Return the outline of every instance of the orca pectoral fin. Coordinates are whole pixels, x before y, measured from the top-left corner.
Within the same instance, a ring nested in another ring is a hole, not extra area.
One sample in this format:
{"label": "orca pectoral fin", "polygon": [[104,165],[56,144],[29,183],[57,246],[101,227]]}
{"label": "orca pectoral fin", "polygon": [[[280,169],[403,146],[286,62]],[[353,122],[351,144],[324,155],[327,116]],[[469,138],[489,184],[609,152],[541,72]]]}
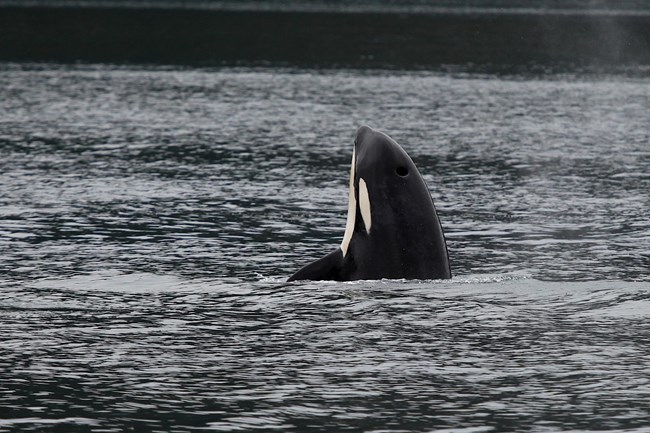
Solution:
{"label": "orca pectoral fin", "polygon": [[341,280],[340,272],[343,262],[343,254],[341,249],[337,248],[336,250],[317,260],[305,266],[299,270],[288,279],[288,281],[305,280]]}

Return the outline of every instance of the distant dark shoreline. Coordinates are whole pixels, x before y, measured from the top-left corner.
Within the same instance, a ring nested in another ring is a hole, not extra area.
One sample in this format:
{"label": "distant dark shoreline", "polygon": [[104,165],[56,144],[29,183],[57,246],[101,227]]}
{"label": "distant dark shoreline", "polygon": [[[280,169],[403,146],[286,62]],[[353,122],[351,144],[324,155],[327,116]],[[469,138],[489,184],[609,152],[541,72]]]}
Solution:
{"label": "distant dark shoreline", "polygon": [[408,68],[472,67],[503,68],[559,66],[598,67],[650,65],[650,15],[513,14],[473,13],[399,14],[375,13],[240,11],[177,9],[0,7],[0,61],[25,62],[83,62],[187,65],[283,65],[313,67]]}

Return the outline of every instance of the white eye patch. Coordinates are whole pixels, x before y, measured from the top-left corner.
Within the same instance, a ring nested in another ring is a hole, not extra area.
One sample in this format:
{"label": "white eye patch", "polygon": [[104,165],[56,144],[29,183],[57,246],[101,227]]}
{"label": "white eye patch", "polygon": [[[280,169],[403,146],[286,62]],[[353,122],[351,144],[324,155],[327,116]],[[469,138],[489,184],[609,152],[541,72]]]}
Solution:
{"label": "white eye patch", "polygon": [[360,211],[367,233],[369,233],[371,228],[372,223],[371,212],[371,206],[370,202],[369,195],[366,183],[364,179],[360,177],[359,184],[359,205]]}

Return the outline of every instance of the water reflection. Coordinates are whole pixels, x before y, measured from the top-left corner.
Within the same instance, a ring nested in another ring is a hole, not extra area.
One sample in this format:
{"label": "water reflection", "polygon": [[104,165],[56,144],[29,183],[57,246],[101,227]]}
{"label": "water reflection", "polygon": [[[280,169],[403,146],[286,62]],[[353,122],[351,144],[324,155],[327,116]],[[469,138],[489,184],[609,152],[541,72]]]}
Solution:
{"label": "water reflection", "polygon": [[4,404],[2,430],[37,431],[49,425],[61,430],[92,426],[115,432],[127,428],[144,430],[177,429],[320,431],[344,428],[353,431],[389,430],[396,431],[439,428],[583,430],[606,427],[619,430],[643,428],[648,415],[644,325],[650,300],[645,285],[610,281],[598,283],[544,283],[527,278],[490,276],[438,283],[372,282],[280,286],[267,283],[228,284],[213,280],[191,280],[145,274],[98,273],[91,276],[41,281],[25,287],[3,286],[2,317],[4,355],[0,361],[0,391]]}
{"label": "water reflection", "polygon": [[20,279],[112,269],[246,278],[289,275],[298,265],[329,250],[340,241],[345,219],[347,178],[352,136],[358,124],[369,123],[389,131],[410,152],[431,188],[448,237],[455,275],[520,271],[549,280],[646,279],[648,266],[648,190],[647,113],[648,87],[643,79],[550,76],[547,80],[480,76],[340,71],[187,70],[6,67],[0,76],[3,85],[2,164],[2,272]]}

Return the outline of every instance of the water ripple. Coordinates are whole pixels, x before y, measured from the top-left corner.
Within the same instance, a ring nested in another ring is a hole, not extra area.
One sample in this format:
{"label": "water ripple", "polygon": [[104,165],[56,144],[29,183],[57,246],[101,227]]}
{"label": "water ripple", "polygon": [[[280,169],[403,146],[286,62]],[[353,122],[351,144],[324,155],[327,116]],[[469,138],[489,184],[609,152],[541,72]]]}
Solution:
{"label": "water ripple", "polygon": [[[393,431],[648,431],[650,386],[647,355],[650,252],[648,135],[650,90],[646,78],[577,76],[511,77],[416,72],[137,68],[102,66],[5,66],[0,69],[0,251],[0,431]],[[298,267],[338,246],[345,223],[347,176],[354,130],[363,122],[387,130],[409,151],[431,188],[448,240],[455,278],[449,281],[386,281],[286,283],[286,277]]]}

